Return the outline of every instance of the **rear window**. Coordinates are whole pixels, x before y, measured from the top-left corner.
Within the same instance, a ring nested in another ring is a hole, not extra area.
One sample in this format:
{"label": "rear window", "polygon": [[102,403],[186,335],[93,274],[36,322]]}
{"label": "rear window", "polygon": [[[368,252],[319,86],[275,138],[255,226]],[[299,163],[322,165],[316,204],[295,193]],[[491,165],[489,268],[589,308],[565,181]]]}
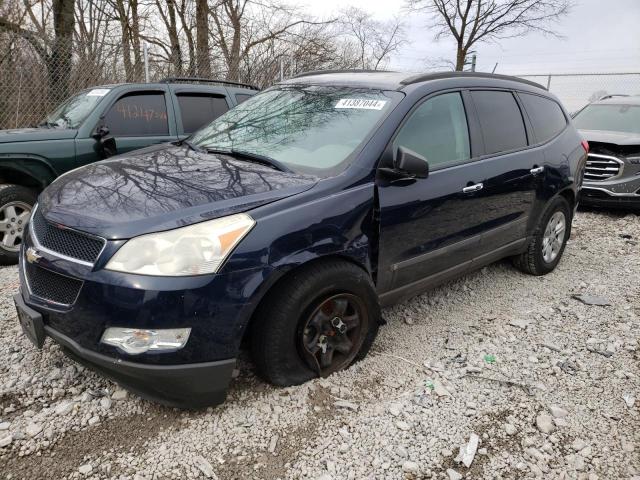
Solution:
{"label": "rear window", "polygon": [[526,130],[520,109],[512,93],[503,91],[472,91],[471,93],[479,118],[485,144],[486,154],[493,154],[523,148],[527,146]]}
{"label": "rear window", "polygon": [[188,94],[178,94],[177,96],[181,114],[183,129],[184,133],[189,134],[210,123],[227,111],[229,108],[225,97],[205,94],[198,94],[190,93]]}
{"label": "rear window", "polygon": [[600,104],[598,105],[589,105],[576,115],[573,122],[576,128],[587,130],[599,130],[640,134],[640,105]]}
{"label": "rear window", "polygon": [[560,106],[554,101],[541,96],[519,93],[525,109],[531,121],[537,142],[545,142],[554,137],[566,127],[567,121]]}

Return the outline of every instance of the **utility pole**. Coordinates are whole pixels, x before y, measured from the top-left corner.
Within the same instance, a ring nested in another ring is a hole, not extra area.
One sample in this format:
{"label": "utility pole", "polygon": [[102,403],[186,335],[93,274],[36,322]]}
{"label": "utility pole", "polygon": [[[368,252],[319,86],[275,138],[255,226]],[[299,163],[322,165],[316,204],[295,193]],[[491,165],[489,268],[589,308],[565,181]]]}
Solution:
{"label": "utility pole", "polygon": [[477,51],[470,51],[467,55],[471,54],[471,61],[468,60],[469,56],[465,57],[464,66],[468,68],[466,71],[476,72],[476,61],[477,57],[476,55]]}
{"label": "utility pole", "polygon": [[149,80],[149,75],[148,54],[148,44],[145,42],[143,45],[143,57],[144,61],[145,81],[147,83],[149,83],[150,79]]}
{"label": "utility pole", "polygon": [[280,72],[279,73],[280,81],[283,81],[284,79],[284,61],[283,57],[280,57],[279,64],[279,68]]}

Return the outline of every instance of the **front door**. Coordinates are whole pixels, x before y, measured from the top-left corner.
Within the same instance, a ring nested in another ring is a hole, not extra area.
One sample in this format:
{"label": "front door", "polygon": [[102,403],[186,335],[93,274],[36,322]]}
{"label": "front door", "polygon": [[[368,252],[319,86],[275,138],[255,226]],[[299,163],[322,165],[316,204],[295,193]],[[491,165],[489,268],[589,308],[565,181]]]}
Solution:
{"label": "front door", "polygon": [[380,177],[377,183],[380,214],[379,266],[378,283],[383,302],[385,296],[404,289],[409,295],[423,289],[426,281],[450,274],[458,274],[469,267],[480,239],[481,227],[478,220],[483,214],[481,178],[472,157],[467,117],[460,92],[449,92],[430,98],[417,106],[399,129],[392,146],[394,154],[401,145],[423,156],[429,161],[430,171],[428,178],[391,180]]}
{"label": "front door", "polygon": [[120,97],[108,110],[103,120],[102,124],[109,128],[110,135],[114,137],[116,142],[117,153],[120,154],[154,144],[168,142],[177,140],[175,133],[171,134],[170,123],[172,116],[168,109],[164,91],[136,91]]}

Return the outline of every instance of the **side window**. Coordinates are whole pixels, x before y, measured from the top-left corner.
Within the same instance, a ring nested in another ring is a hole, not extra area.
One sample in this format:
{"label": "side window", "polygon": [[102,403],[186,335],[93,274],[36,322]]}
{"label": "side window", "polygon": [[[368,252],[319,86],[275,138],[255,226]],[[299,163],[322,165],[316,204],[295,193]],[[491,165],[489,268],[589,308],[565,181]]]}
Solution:
{"label": "side window", "polygon": [[431,168],[438,168],[470,159],[470,149],[468,127],[463,103],[460,94],[456,92],[440,95],[424,102],[413,112],[408,120],[401,128],[394,142],[394,152],[400,145],[422,155],[428,160]]}
{"label": "side window", "polygon": [[164,92],[146,92],[129,94],[122,97],[112,106],[106,115],[104,121],[113,136],[139,136],[168,135],[169,131],[167,116],[167,110]]}
{"label": "side window", "polygon": [[238,104],[239,104],[250,98],[253,95],[245,94],[236,94],[235,97]]}
{"label": "side window", "polygon": [[530,94],[518,93],[521,99],[525,109],[529,116],[538,142],[545,142],[555,136],[563,130],[567,124],[567,121],[560,106],[553,100],[539,96]]}
{"label": "side window", "polygon": [[485,145],[486,154],[492,154],[527,147],[527,138],[524,123],[520,109],[512,93],[503,91],[472,91],[471,94],[477,111]]}
{"label": "side window", "polygon": [[203,126],[208,124],[230,109],[224,96],[194,93],[183,93],[177,95],[182,120],[183,132],[189,134],[194,132]]}

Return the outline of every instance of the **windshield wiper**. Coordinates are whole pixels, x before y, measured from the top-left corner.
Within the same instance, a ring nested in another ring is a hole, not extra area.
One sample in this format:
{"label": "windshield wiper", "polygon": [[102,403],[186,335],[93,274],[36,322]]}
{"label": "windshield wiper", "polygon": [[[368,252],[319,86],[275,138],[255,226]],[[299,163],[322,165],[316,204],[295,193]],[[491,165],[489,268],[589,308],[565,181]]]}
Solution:
{"label": "windshield wiper", "polygon": [[244,159],[251,162],[269,166],[277,170],[290,173],[294,172],[281,162],[273,158],[252,152],[234,149],[226,149],[206,148],[207,153],[227,155],[235,157],[239,159]]}

